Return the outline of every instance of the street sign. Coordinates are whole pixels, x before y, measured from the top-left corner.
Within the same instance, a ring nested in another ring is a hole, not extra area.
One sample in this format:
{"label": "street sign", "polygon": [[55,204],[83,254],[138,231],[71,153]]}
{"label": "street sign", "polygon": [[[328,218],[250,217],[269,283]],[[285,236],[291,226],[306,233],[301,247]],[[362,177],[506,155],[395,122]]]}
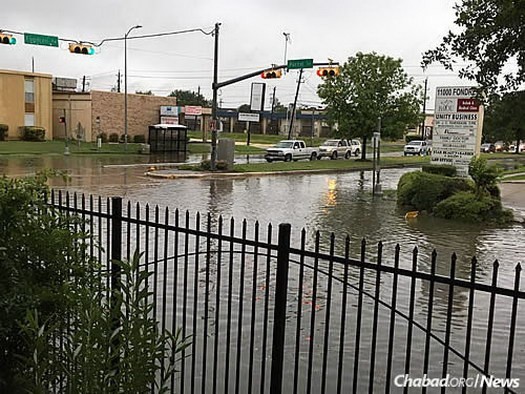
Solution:
{"label": "street sign", "polygon": [[54,36],[49,36],[30,33],[24,33],[24,43],[29,44],[35,45],[50,46],[57,47],[59,46],[58,41],[58,37]]}
{"label": "street sign", "polygon": [[313,59],[297,59],[295,60],[288,60],[287,64],[287,68],[288,70],[292,69],[296,69],[313,68]]}
{"label": "street sign", "polygon": [[259,122],[260,120],[260,115],[257,113],[238,113],[238,119],[239,121],[254,122]]}

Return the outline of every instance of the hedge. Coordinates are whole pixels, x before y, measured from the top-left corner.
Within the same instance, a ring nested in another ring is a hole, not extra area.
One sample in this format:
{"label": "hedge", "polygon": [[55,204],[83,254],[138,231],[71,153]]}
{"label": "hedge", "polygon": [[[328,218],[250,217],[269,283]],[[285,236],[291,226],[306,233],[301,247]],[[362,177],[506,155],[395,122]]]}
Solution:
{"label": "hedge", "polygon": [[441,175],[445,176],[452,177],[456,176],[457,172],[457,170],[455,166],[449,165],[442,165],[424,164],[422,167],[422,171],[424,172]]}
{"label": "hedge", "polygon": [[448,219],[460,220],[470,222],[481,222],[504,223],[510,222],[513,218],[511,211],[504,209],[499,199],[491,196],[486,195],[480,197],[470,192],[460,192],[438,203],[434,209],[433,214],[437,217]]}
{"label": "hedge", "polygon": [[397,201],[398,205],[422,211],[432,212],[436,205],[454,194],[461,191],[473,191],[474,189],[472,182],[462,178],[457,178],[417,171],[403,174],[399,181],[397,191]]}
{"label": "hedge", "polygon": [[21,139],[24,141],[44,141],[45,139],[45,130],[43,127],[31,126],[22,126],[21,129]]}
{"label": "hedge", "polygon": [[8,133],[8,125],[2,124],[0,124],[0,141],[5,141],[6,138]]}
{"label": "hedge", "polygon": [[134,135],[133,138],[133,142],[136,143],[145,143],[146,141],[145,135],[141,134],[139,135]]}

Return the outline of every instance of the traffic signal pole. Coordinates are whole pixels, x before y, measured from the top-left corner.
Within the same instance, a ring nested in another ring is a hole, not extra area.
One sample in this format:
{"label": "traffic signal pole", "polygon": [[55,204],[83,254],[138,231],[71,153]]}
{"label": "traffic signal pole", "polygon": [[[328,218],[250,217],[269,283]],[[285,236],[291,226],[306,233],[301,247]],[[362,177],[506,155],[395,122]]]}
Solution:
{"label": "traffic signal pole", "polygon": [[[220,24],[217,22],[215,29],[215,44],[214,67],[214,81],[212,85],[213,96],[212,105],[212,118],[214,124],[212,128],[212,148],[210,165],[213,171],[216,166],[216,154],[217,132],[218,119],[217,118],[217,97],[219,89],[229,85],[259,76],[265,71],[269,69],[278,70],[287,69],[287,65],[283,65],[273,66],[262,69],[228,80],[221,82],[217,82],[218,58],[218,33]],[[338,63],[330,62],[324,62],[320,63],[313,63],[313,67],[324,66],[331,66],[338,65]],[[303,68],[300,72],[300,77],[302,77]],[[295,100],[297,102],[297,96]]]}

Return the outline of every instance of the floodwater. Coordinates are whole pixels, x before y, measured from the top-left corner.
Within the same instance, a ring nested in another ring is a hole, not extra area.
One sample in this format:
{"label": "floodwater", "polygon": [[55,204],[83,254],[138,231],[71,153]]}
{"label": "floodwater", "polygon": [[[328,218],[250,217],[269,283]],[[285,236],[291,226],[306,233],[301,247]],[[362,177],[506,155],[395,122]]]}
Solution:
{"label": "floodwater", "polygon": [[[290,176],[274,175],[211,179],[157,179],[146,176],[145,172],[158,161],[199,161],[199,157],[182,158],[114,157],[110,158],[89,156],[53,157],[41,157],[0,159],[0,172],[10,175],[19,176],[33,173],[43,168],[52,168],[69,172],[69,180],[55,179],[51,181],[52,186],[97,196],[120,196],[131,201],[197,213],[219,215],[226,219],[233,217],[238,221],[246,219],[250,225],[257,221],[264,226],[271,222],[274,226],[284,222],[291,223],[294,241],[298,239],[301,229],[305,229],[311,241],[316,230],[320,230],[325,246],[332,231],[341,246],[347,234],[351,241],[351,257],[358,258],[360,243],[363,237],[370,246],[383,241],[383,254],[391,264],[396,244],[400,245],[400,266],[410,269],[412,262],[412,251],[417,246],[419,250],[418,270],[429,271],[432,251],[436,250],[438,254],[436,273],[449,276],[451,253],[457,253],[456,277],[469,280],[471,259],[474,255],[478,260],[478,281],[490,284],[493,262],[499,260],[498,285],[513,289],[516,263],[523,262],[523,241],[525,237],[525,226],[518,223],[499,227],[451,222],[423,216],[411,221],[406,221],[402,212],[397,209],[394,190],[401,174],[415,169],[383,170],[381,174],[384,196],[373,198],[371,194],[371,172],[357,172],[334,174],[305,174]],[[518,377],[525,379],[525,349],[522,344],[516,344],[516,355],[522,362],[517,368]],[[435,313],[445,319],[447,296],[443,294],[436,299]],[[466,297],[460,298],[454,309],[460,318],[466,315]],[[495,323],[495,347],[499,342],[498,332],[507,333],[509,328]],[[502,356],[495,358],[494,363],[504,365],[506,358]],[[343,254],[342,246],[335,250],[337,254]],[[509,305],[502,308],[506,313],[511,309]],[[418,291],[428,291],[423,284]],[[523,330],[523,313],[519,320]],[[474,323],[483,325],[483,319]],[[456,321],[462,328],[466,324]],[[142,166],[127,166],[133,163]],[[373,258],[373,247],[369,257]]]}

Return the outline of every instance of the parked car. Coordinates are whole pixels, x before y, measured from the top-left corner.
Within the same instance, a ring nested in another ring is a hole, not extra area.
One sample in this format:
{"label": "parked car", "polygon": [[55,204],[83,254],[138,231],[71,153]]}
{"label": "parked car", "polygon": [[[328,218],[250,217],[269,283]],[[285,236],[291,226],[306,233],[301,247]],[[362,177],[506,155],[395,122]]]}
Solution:
{"label": "parked car", "polygon": [[348,140],[344,139],[329,139],[322,143],[319,149],[317,158],[320,159],[324,157],[329,157],[332,161],[340,157],[347,159],[352,155],[352,150],[351,145]]}
{"label": "parked car", "polygon": [[351,145],[352,149],[352,154],[357,157],[358,156],[359,156],[362,150],[362,146],[360,141],[355,139],[353,139],[349,141]]}
{"label": "parked car", "polygon": [[353,155],[358,156],[361,151],[361,144],[358,140],[336,139],[329,139],[324,142],[319,148],[319,150],[317,158],[320,159],[324,157],[328,157],[332,160],[342,157],[349,159]]}
{"label": "parked car", "polygon": [[413,140],[404,146],[404,151],[403,149],[404,156],[411,155],[425,155],[430,154],[429,143],[428,145],[426,141],[420,140]]}
{"label": "parked car", "polygon": [[493,153],[496,151],[496,147],[495,144],[491,143],[483,143],[480,148],[481,152],[486,153]]}
{"label": "parked car", "polygon": [[[516,144],[514,143],[509,146],[509,152],[512,153],[516,152]],[[520,143],[519,148],[519,152],[524,152],[525,150],[525,143]]]}
{"label": "parked car", "polygon": [[317,148],[307,147],[304,141],[300,140],[282,140],[273,147],[266,149],[265,158],[267,162],[278,161],[283,161],[287,162],[292,161],[296,161],[302,159],[306,159],[313,160],[317,159],[318,153]]}

